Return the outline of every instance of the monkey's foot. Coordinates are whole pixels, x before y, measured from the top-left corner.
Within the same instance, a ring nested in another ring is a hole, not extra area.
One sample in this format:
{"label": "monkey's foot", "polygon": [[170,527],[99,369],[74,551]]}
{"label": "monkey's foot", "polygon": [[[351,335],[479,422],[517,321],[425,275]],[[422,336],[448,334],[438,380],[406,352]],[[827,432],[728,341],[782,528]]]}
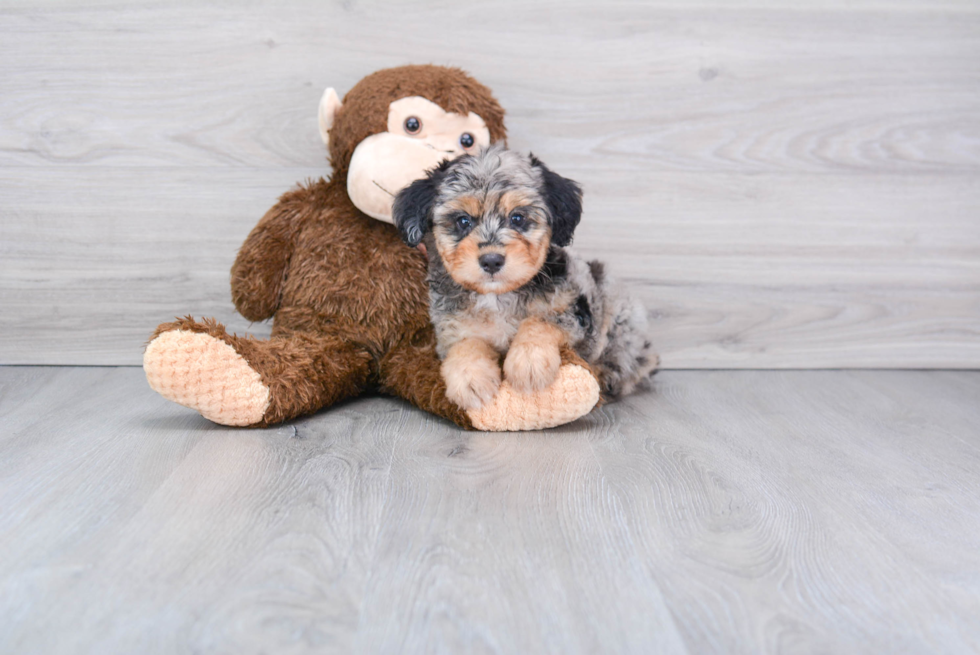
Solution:
{"label": "monkey's foot", "polygon": [[261,382],[261,377],[231,345],[207,333],[182,330],[171,330],[160,333],[146,347],[143,366],[150,386],[167,399],[200,412],[206,418],[216,423],[231,426],[245,426],[259,423],[270,403],[269,388]]}
{"label": "monkey's foot", "polygon": [[599,383],[591,372],[579,365],[567,364],[560,368],[557,376],[552,384],[541,390],[523,394],[515,392],[506,380],[502,383],[496,396],[491,402],[478,409],[472,409],[467,411],[475,429],[486,431],[518,431],[544,429],[568,423],[590,412],[599,400],[600,392]]}

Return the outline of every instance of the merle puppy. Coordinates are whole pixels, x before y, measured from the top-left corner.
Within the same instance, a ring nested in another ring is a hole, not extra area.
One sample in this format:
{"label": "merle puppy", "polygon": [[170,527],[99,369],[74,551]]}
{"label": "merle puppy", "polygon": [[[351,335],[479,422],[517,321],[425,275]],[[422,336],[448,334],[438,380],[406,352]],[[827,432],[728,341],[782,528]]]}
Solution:
{"label": "merle puppy", "polygon": [[605,275],[600,261],[586,262],[567,248],[582,212],[580,185],[552,172],[538,159],[496,146],[444,163],[400,192],[394,201],[393,218],[405,242],[414,247],[424,242],[429,261],[430,312],[449,398],[465,409],[476,408],[494,398],[501,381],[501,356],[504,376],[517,391],[526,392],[544,388],[553,381],[561,365],[560,348],[570,347],[595,369],[605,396],[626,395],[655,370],[658,359],[650,350],[645,309],[620,286]]}

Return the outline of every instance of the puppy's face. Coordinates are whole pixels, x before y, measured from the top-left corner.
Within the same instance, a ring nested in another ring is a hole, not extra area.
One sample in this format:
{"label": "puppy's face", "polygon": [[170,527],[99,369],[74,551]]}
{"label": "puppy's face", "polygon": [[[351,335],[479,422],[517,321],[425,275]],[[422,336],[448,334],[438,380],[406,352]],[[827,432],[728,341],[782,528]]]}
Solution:
{"label": "puppy's face", "polygon": [[534,277],[543,264],[550,244],[551,232],[544,203],[534,181],[519,174],[500,177],[499,183],[491,188],[447,185],[445,199],[434,207],[431,227],[436,248],[450,276],[463,287],[478,293],[505,293],[523,285]]}
{"label": "puppy's face", "polygon": [[519,288],[533,278],[544,263],[550,243],[567,246],[581,215],[581,191],[577,184],[553,173],[535,158],[494,147],[473,156],[467,156],[444,164],[400,193],[395,201],[394,219],[409,245],[418,245],[425,233],[431,231],[436,249],[450,276],[464,288],[483,294],[500,294]]}

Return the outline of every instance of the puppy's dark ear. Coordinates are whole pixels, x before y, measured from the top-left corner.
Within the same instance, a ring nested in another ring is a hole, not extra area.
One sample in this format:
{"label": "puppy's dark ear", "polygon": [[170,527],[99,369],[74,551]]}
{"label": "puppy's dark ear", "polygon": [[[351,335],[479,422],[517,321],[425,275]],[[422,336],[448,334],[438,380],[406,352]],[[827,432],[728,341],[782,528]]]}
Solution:
{"label": "puppy's dark ear", "polygon": [[405,242],[410,246],[415,247],[421,242],[429,228],[430,214],[436,198],[436,185],[431,178],[427,177],[415,181],[396,195],[393,205],[392,214],[393,222]]}
{"label": "puppy's dark ear", "polygon": [[428,172],[426,177],[413,182],[396,195],[393,203],[392,216],[394,224],[407,244],[414,247],[420,243],[430,228],[432,211],[438,194],[438,187],[444,178],[452,162],[446,159],[434,169]]}
{"label": "puppy's dark ear", "polygon": [[548,205],[552,218],[552,243],[559,246],[565,246],[571,243],[574,231],[581,218],[582,210],[582,189],[578,184],[551,171],[539,160],[531,154],[530,158],[531,164],[541,170],[544,187],[544,200]]}

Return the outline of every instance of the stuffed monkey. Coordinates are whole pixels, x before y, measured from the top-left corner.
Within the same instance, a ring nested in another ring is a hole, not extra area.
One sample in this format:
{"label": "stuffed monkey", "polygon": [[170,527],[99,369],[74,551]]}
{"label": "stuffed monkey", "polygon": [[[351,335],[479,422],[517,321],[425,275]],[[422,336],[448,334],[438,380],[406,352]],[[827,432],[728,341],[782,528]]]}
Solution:
{"label": "stuffed monkey", "polygon": [[233,336],[211,318],[198,322],[189,317],[160,325],[145,348],[144,367],[150,386],[166,398],[196,410],[210,420],[223,425],[260,427],[276,424],[371,390],[397,396],[467,429],[496,430],[540,429],[569,422],[589,412],[599,400],[599,386],[589,366],[572,352],[566,354],[554,385],[534,394],[520,395],[504,383],[492,403],[465,412],[446,398],[429,317],[425,255],[405,245],[391,222],[393,195],[442,161],[505,139],[504,112],[487,88],[457,69],[432,66],[408,66],[378,71],[360,81],[341,101],[332,88],[324,93],[319,112],[320,132],[329,150],[333,173],[329,181],[321,179],[287,192],[249,234],[231,270],[232,297],[238,311],[251,322],[274,318],[270,340]]}

